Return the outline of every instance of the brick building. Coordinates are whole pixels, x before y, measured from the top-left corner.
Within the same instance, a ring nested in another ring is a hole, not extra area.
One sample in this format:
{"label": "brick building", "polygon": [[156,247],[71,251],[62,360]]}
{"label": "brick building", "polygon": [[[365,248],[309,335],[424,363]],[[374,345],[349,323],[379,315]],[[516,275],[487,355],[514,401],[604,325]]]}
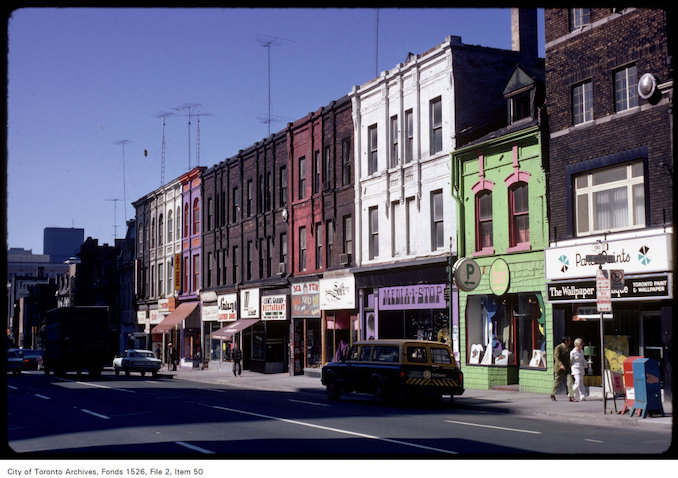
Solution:
{"label": "brick building", "polygon": [[[672,315],[671,265],[675,259],[675,241],[673,230],[672,62],[666,11],[629,8],[573,8],[569,9],[545,9],[547,101],[550,131],[549,143],[550,179],[549,203],[551,244],[545,255],[549,297],[554,309],[554,340],[563,334],[583,338],[585,343],[595,346],[601,341],[598,322],[586,318],[598,317],[595,293],[573,296],[568,291],[594,290],[599,263],[586,259],[587,255],[607,256],[609,261],[601,268],[622,271],[621,291],[611,294],[612,319],[605,321],[604,335],[606,367],[620,373],[624,357],[640,355],[660,360],[666,393],[670,395]],[[594,374],[600,383],[600,351],[593,355]]]}

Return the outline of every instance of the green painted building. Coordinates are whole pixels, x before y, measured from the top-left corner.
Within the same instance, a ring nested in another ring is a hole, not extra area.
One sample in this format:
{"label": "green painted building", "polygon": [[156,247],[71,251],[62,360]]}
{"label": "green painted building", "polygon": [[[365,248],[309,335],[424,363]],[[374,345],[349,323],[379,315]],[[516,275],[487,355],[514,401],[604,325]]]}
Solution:
{"label": "green painted building", "polygon": [[472,390],[515,385],[522,391],[550,393],[553,381],[552,351],[554,344],[550,304],[545,302],[546,290],[544,250],[549,244],[548,230],[545,163],[539,107],[543,98],[543,66],[530,68],[518,67],[504,92],[508,107],[508,125],[456,150],[452,155],[453,195],[458,205],[459,257],[474,261],[481,274],[476,286],[461,285],[459,294],[460,340],[460,355],[466,387]]}

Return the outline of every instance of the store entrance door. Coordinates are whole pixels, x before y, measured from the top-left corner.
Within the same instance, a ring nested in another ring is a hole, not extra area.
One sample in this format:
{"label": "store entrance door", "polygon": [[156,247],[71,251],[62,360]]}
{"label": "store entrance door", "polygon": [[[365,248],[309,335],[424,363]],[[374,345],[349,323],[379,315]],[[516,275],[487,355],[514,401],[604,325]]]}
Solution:
{"label": "store entrance door", "polygon": [[[641,317],[641,335],[642,339],[640,345],[640,355],[649,358],[656,360],[659,364],[659,370],[663,372],[663,352],[661,332],[661,315],[659,311],[644,311]],[[662,372],[661,382],[663,387],[664,380]]]}

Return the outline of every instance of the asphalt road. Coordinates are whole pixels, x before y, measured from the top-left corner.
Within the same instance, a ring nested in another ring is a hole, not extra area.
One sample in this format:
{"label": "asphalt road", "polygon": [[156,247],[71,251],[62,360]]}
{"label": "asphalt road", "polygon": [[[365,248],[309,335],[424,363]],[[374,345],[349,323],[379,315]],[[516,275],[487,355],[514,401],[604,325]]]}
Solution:
{"label": "asphalt road", "polygon": [[663,452],[671,443],[671,431],[630,427],[615,428],[590,425],[565,425],[545,418],[519,416],[466,403],[462,396],[453,404],[419,403],[414,402],[378,403],[368,396],[355,394],[343,397],[339,402],[330,402],[321,390],[293,392],[253,390],[226,385],[137,376],[117,377],[108,371],[96,380],[74,375],[61,378],[36,372],[7,377],[7,443],[14,457],[161,457],[320,458],[359,457],[378,458],[487,457],[646,457]]}

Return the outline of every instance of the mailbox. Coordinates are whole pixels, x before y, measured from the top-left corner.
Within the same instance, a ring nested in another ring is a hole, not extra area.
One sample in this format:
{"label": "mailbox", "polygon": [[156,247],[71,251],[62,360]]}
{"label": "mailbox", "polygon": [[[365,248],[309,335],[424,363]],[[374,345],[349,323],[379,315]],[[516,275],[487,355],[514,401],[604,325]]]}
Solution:
{"label": "mailbox", "polygon": [[639,356],[629,356],[623,363],[623,373],[625,392],[625,402],[620,414],[625,414],[627,410],[630,412],[634,407],[635,394],[634,393],[633,364],[637,360],[645,357]]}
{"label": "mailbox", "polygon": [[659,365],[657,361],[649,358],[639,358],[632,362],[634,390],[635,397],[633,407],[631,412],[632,417],[637,410],[640,417],[645,418],[648,412],[659,411],[663,417],[664,414],[661,398],[661,391]]}

